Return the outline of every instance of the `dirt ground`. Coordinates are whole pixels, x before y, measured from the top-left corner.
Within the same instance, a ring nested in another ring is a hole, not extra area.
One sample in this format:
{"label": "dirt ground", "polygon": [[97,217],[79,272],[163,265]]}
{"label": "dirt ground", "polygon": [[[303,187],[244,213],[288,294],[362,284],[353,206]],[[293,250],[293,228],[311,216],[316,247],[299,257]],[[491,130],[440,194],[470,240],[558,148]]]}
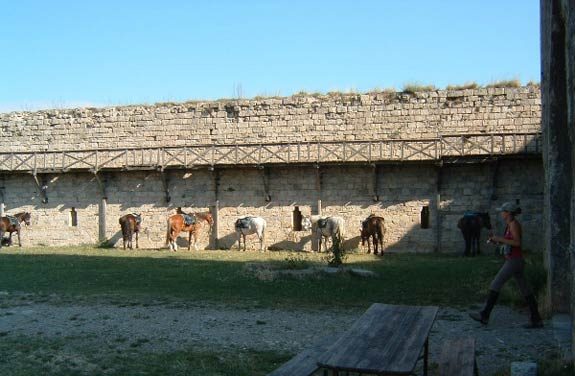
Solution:
{"label": "dirt ground", "polygon": [[[0,337],[26,337],[49,340],[63,340],[69,348],[119,349],[131,347],[136,343],[141,351],[164,352],[183,350],[190,345],[232,349],[276,350],[295,353],[302,350],[326,334],[346,330],[363,312],[358,310],[343,311],[339,310],[282,310],[255,308],[235,308],[199,302],[177,302],[169,301],[129,302],[107,298],[98,299],[64,298],[53,295],[48,296],[20,295],[0,291]],[[489,325],[484,327],[468,318],[468,312],[451,308],[441,308],[430,336],[430,362],[437,361],[440,345],[444,339],[465,336],[476,337],[479,370],[481,375],[490,375],[499,370],[508,369],[512,361],[519,361],[540,359],[556,351],[557,344],[550,324],[543,329],[531,330],[523,329],[522,325],[527,321],[527,313],[513,310],[507,307],[496,306]]]}

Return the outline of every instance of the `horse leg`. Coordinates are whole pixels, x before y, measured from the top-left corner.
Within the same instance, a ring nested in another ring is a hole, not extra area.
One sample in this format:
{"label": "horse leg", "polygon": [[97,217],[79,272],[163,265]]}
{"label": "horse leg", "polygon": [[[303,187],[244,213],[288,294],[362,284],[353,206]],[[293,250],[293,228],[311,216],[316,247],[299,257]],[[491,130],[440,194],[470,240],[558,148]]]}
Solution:
{"label": "horse leg", "polygon": [[372,238],[374,250],[374,255],[378,255],[378,240],[376,235],[374,234]]}
{"label": "horse leg", "polygon": [[472,239],[471,238],[471,234],[467,233],[464,233],[465,248],[464,252],[464,256],[468,256],[470,252],[471,243]]}
{"label": "horse leg", "polygon": [[138,232],[135,232],[136,242],[136,248],[139,249],[138,240]]}
{"label": "horse leg", "polygon": [[242,233],[244,247],[243,251],[244,249],[244,253],[246,250],[246,246],[247,248],[246,241],[246,235]]}
{"label": "horse leg", "polygon": [[17,238],[18,236],[19,247],[21,247],[22,246],[21,241],[21,239],[20,230],[17,230]]}

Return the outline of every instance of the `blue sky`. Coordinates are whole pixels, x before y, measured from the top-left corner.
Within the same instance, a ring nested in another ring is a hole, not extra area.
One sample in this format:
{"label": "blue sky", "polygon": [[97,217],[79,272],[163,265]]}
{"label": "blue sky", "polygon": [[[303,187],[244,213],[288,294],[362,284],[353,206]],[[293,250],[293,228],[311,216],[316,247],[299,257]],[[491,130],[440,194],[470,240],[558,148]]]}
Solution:
{"label": "blue sky", "polygon": [[523,83],[540,79],[539,0],[381,0],[315,1],[311,0],[197,1],[125,1],[119,0],[77,1],[41,1],[19,0],[4,3],[0,15],[0,112],[89,106],[93,107],[261,96],[288,96],[301,91],[314,92],[344,91],[365,92],[375,89],[395,88],[400,91],[407,83],[432,84],[440,88],[472,81],[482,85],[501,80],[518,79]]}

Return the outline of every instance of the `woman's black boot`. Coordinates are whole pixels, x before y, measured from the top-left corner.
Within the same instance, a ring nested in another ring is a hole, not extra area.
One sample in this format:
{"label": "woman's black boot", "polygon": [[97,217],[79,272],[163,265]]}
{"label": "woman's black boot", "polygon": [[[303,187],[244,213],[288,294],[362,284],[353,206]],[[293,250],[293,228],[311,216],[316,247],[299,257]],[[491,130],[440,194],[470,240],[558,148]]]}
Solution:
{"label": "woman's black boot", "polygon": [[525,297],[530,311],[530,320],[528,324],[524,325],[524,328],[530,329],[537,328],[543,328],[543,322],[538,310],[538,306],[533,294],[528,295],[530,296]]}
{"label": "woman's black boot", "polygon": [[470,313],[469,316],[473,319],[482,323],[482,324],[487,325],[488,323],[491,312],[499,296],[499,292],[494,291],[490,290],[485,306],[481,312],[475,313]]}

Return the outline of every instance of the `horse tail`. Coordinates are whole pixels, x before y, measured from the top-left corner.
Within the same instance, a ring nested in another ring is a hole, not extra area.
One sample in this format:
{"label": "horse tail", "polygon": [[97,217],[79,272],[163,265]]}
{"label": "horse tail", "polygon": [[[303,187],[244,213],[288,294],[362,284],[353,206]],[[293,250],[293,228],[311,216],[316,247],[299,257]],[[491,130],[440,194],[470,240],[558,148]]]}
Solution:
{"label": "horse tail", "polygon": [[166,237],[165,244],[167,245],[169,244],[171,239],[170,236],[171,224],[171,220],[169,217],[167,220],[167,226]]}
{"label": "horse tail", "polygon": [[123,238],[125,240],[129,239],[129,238],[131,234],[131,228],[129,222],[129,221],[124,218],[123,220],[121,219],[120,218],[120,222]]}

